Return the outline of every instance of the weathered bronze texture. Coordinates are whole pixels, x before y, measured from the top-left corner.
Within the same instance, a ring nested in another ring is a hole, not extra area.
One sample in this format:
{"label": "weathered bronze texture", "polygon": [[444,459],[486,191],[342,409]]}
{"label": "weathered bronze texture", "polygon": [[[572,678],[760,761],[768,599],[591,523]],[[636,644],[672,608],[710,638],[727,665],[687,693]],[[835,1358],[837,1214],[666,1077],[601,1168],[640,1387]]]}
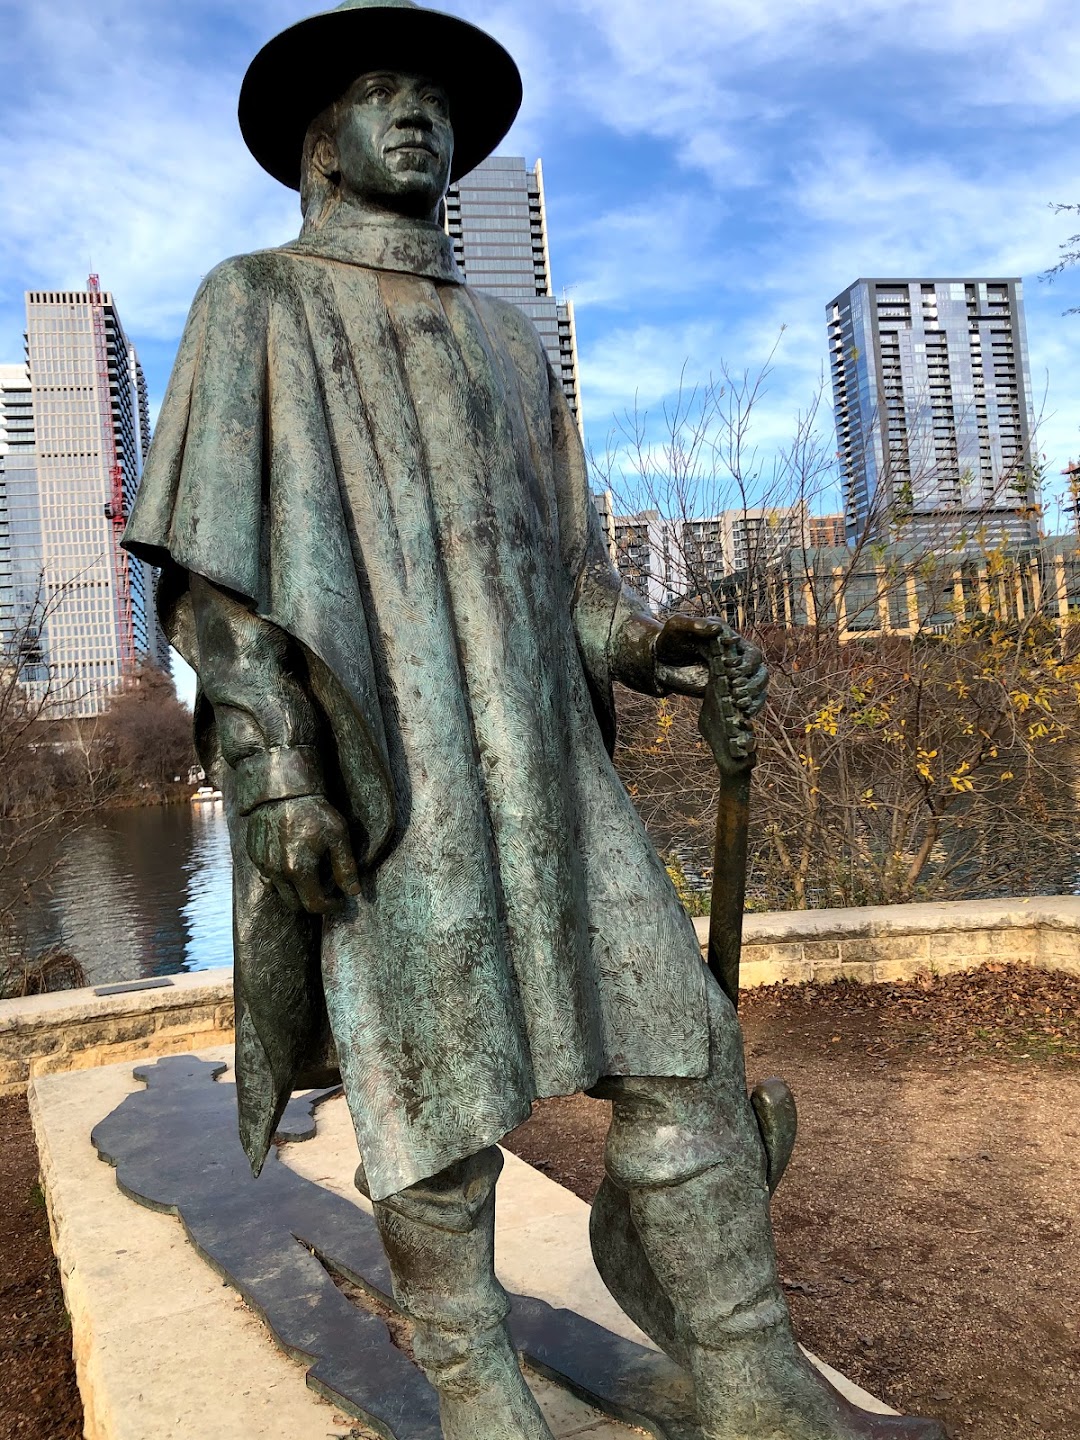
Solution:
{"label": "weathered bronze texture", "polygon": [[700,710],[699,729],[712,750],[720,775],[714,849],[713,881],[707,954],[708,968],[734,1006],[738,1007],[740,966],[752,770],[757,755],[752,725],[736,700],[730,668],[732,651],[737,647],[737,636],[732,632],[710,657],[710,681]]}
{"label": "weathered bronze texture", "polygon": [[[168,635],[199,674],[196,732],[206,772],[224,791],[234,854],[236,1054],[241,1140],[257,1173],[294,1089],[341,1073],[398,1300],[415,1323],[416,1350],[438,1390],[445,1440],[547,1440],[549,1432],[522,1379],[505,1326],[509,1303],[492,1275],[496,1144],[543,1097],[590,1089],[613,1102],[605,1187],[597,1214],[618,1215],[623,1248],[597,1230],[597,1263],[628,1306],[693,1377],[700,1440],[853,1440],[860,1436],[939,1437],[936,1426],[862,1416],[838,1400],[797,1349],[777,1275],[767,1202],[793,1134],[749,1103],[734,1003],[743,876],[742,798],[722,825],[718,984],[701,963],[695,933],[612,765],[614,681],[649,693],[705,696],[706,722],[730,770],[749,756],[748,725],[765,701],[761,655],[717,620],[655,619],[614,568],[592,503],[580,437],[536,332],[517,307],[466,287],[438,219],[461,124],[469,164],[499,139],[503,110],[484,128],[480,98],[463,104],[454,66],[479,74],[491,52],[463,26],[441,51],[447,18],[399,3],[348,5],[270,49],[278,66],[293,44],[306,131],[299,159],[304,231],[292,244],[227,261],[209,275],[194,303],[129,528],[128,546],[163,570],[158,600]],[[254,152],[277,173],[261,143],[274,130],[268,103],[244,119]],[[334,37],[354,52],[361,74],[340,69]],[[297,163],[294,110],[285,179]],[[392,16],[398,49],[382,50]]]}

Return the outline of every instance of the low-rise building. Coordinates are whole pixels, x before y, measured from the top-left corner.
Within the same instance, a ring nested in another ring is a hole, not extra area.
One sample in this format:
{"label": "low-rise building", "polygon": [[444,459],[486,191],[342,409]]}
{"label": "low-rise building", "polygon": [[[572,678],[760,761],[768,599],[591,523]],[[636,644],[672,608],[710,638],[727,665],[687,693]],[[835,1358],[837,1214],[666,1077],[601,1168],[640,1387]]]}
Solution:
{"label": "low-rise building", "polygon": [[1080,615],[1080,548],[1075,535],[1044,539],[1039,545],[946,556],[905,545],[810,548],[790,551],[780,562],[764,570],[745,570],[729,575],[714,590],[717,611],[739,629],[754,625],[838,627],[842,639],[866,638],[878,635],[944,633],[957,623],[984,615],[1006,624],[1019,624],[1039,616],[1061,626]]}

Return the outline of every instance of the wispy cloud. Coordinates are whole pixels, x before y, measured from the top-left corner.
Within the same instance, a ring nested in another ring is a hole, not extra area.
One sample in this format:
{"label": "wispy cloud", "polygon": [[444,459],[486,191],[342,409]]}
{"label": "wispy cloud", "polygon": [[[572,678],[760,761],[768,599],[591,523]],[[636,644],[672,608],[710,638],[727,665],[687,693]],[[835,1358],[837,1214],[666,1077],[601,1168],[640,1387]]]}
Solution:
{"label": "wispy cloud", "polygon": [[0,152],[0,191],[6,196],[0,234],[0,321],[6,352],[20,321],[24,288],[83,284],[91,266],[117,294],[127,327],[134,336],[174,341],[198,278],[229,252],[282,241],[295,227],[296,202],[253,165],[239,137],[235,116],[241,43],[214,64],[197,55],[176,14],[160,4],[143,8],[117,0],[94,9],[66,4],[14,6],[12,74],[21,75],[23,88],[9,87],[2,102],[5,143]]}
{"label": "wispy cloud", "polygon": [[[1080,13],[1072,0],[909,0],[724,0],[547,0],[447,0],[447,7],[498,34],[522,64],[527,102],[505,149],[545,160],[556,284],[577,301],[587,420],[597,436],[635,399],[654,407],[676,391],[682,372],[702,379],[723,360],[737,369],[758,364],[786,325],[763,415],[763,434],[783,436],[822,374],[825,301],[859,274],[1019,273],[1026,278],[1033,378],[1049,377],[1045,442],[1054,464],[1080,449],[1076,406],[1080,322],[1059,313],[1080,298],[1080,276],[1050,288],[1036,283],[1069,226],[1047,203],[1072,198],[1079,160]],[[225,255],[279,242],[296,232],[297,199],[266,178],[246,153],[235,123],[236,96],[245,66],[263,40],[314,7],[292,0],[99,0],[92,10],[76,0],[0,0],[0,21],[7,45],[0,159],[0,357],[19,354],[23,288],[80,284],[92,263],[117,295],[128,330],[150,357],[151,388],[159,395],[187,305],[201,275]]]}

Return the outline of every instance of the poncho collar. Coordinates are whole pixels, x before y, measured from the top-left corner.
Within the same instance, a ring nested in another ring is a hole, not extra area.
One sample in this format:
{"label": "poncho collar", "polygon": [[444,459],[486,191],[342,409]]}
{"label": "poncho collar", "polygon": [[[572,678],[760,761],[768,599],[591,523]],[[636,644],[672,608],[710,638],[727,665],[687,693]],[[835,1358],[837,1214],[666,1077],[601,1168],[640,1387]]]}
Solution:
{"label": "poncho collar", "polygon": [[376,269],[413,274],[448,283],[465,284],[464,277],[456,262],[449,235],[437,224],[402,217],[383,221],[365,220],[361,222],[332,220],[319,230],[305,234],[282,248],[285,252],[317,256]]}

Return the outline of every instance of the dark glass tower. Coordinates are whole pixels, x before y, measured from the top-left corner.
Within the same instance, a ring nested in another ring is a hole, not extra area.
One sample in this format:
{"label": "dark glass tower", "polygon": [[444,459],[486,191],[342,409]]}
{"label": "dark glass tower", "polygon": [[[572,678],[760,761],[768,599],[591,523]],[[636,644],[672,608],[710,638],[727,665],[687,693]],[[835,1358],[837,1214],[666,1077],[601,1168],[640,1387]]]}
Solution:
{"label": "dark glass tower", "polygon": [[1038,488],[1032,453],[1032,412],[1021,282],[1016,279],[921,280],[859,279],[827,306],[827,317],[838,449],[846,492],[847,533],[897,529],[913,538],[955,545],[958,533],[980,531],[990,541],[1033,542],[1038,536]]}
{"label": "dark glass tower", "polygon": [[551,282],[541,161],[530,170],[522,157],[492,156],[450,188],[446,201],[447,229],[453,241],[456,258],[471,286],[516,303],[537,326],[555,374],[561,383],[580,429],[581,413],[573,305],[556,300]]}

